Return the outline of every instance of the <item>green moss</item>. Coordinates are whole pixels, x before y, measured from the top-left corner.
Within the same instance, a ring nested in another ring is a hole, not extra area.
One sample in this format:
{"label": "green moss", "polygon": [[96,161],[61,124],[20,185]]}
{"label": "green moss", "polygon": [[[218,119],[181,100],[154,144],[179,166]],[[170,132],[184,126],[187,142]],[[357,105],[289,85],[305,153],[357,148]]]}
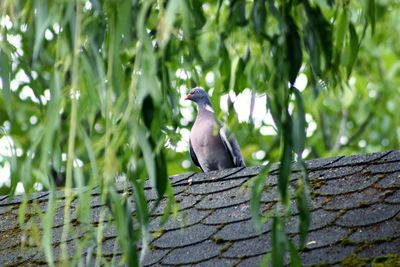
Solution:
{"label": "green moss", "polygon": [[310,182],[311,187],[313,191],[314,191],[320,188],[324,185],[325,185],[327,181],[325,180],[327,179],[319,178],[317,179],[315,179]]}
{"label": "green moss", "polygon": [[346,246],[353,245],[353,241],[352,243],[349,239],[345,238],[341,240],[340,243],[341,246]]}
{"label": "green moss", "polygon": [[224,239],[219,238],[215,237],[211,237],[210,239],[216,244],[222,244],[226,242]]}
{"label": "green moss", "polygon": [[357,255],[353,254],[341,261],[341,266],[348,267],[360,267],[365,266],[368,262],[369,261],[358,257]]}
{"label": "green moss", "polygon": [[160,237],[164,234],[165,230],[160,230],[153,232],[152,235],[153,238],[156,239]]}
{"label": "green moss", "polygon": [[386,254],[388,255],[378,257],[373,260],[372,263],[372,267],[377,267],[396,266],[400,266],[400,255],[396,254]]}
{"label": "green moss", "polygon": [[231,242],[227,242],[221,249],[220,252],[221,254],[228,250],[231,246],[233,244]]}

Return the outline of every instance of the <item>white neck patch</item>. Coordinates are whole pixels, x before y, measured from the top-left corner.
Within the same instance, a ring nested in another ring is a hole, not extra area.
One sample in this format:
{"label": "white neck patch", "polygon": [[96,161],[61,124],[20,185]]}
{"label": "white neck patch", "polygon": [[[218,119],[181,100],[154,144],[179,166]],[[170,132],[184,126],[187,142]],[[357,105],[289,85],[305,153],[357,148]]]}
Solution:
{"label": "white neck patch", "polygon": [[214,113],[214,111],[212,107],[210,105],[206,104],[205,107],[205,109],[213,113]]}

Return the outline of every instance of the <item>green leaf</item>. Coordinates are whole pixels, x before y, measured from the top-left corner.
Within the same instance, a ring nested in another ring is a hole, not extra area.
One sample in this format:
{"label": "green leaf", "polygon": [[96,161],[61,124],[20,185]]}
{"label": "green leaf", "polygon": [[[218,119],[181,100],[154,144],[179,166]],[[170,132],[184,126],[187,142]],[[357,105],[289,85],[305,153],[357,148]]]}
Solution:
{"label": "green leaf", "polygon": [[160,225],[164,225],[167,221],[170,215],[173,211],[173,208],[175,204],[174,192],[172,187],[171,183],[168,182],[167,185],[166,194],[167,192],[167,204],[161,219]]}
{"label": "green leaf", "polygon": [[221,75],[222,81],[223,79],[224,89],[226,90],[228,89],[230,84],[231,70],[231,62],[229,56],[228,51],[224,43],[223,38],[224,37],[221,37],[220,46],[219,52],[221,60],[220,61],[220,67],[219,67]]}
{"label": "green leaf", "polygon": [[335,40],[336,46],[335,53],[336,51],[335,60],[335,64],[339,64],[339,61],[341,53],[343,46],[344,39],[345,37],[348,24],[348,20],[347,9],[343,9],[343,10],[340,15],[337,25],[335,33]]}
{"label": "green leaf", "polygon": [[156,185],[157,193],[159,198],[163,197],[165,193],[167,185],[168,177],[166,165],[166,162],[163,150],[160,150],[156,155]]}
{"label": "green leaf", "polygon": [[323,75],[322,74],[321,67],[321,62],[320,58],[321,54],[321,50],[319,45],[318,42],[318,38],[316,34],[309,25],[305,27],[305,33],[304,43],[310,57],[310,62],[313,72],[319,76]]}
{"label": "green leaf", "polygon": [[11,69],[11,62],[8,56],[3,49],[2,47],[0,50],[0,78],[1,76],[0,82],[2,82],[1,87],[2,85],[2,91],[4,99],[4,102],[7,112],[9,118],[12,119],[14,118],[14,114],[12,106],[12,94],[10,89]]}
{"label": "green leaf", "polygon": [[271,251],[272,259],[272,266],[277,267],[285,266],[284,265],[284,260],[285,252],[287,245],[288,241],[285,233],[284,230],[282,219],[278,217],[274,217],[273,220],[271,237],[272,241],[272,253]]}
{"label": "green leaf", "polygon": [[367,0],[367,11],[369,22],[371,25],[371,35],[373,35],[375,31],[375,25],[376,21],[375,16],[375,0]]}
{"label": "green leaf", "polygon": [[307,192],[305,186],[306,186],[303,180],[307,180],[305,176],[308,174],[304,171],[303,173],[303,177],[302,178],[298,180],[298,186],[296,194],[296,200],[297,208],[299,212],[299,223],[300,243],[300,247],[304,249],[310,222],[310,215],[309,202]]}
{"label": "green leaf", "polygon": [[349,58],[347,66],[347,77],[350,77],[352,70],[358,54],[359,48],[359,42],[358,38],[357,33],[353,24],[351,23],[349,24],[350,40],[350,45],[349,43],[350,53]]}
{"label": "green leaf", "polygon": [[265,0],[255,0],[253,4],[253,7],[251,13],[251,19],[253,24],[253,28],[256,34],[257,35],[261,37],[264,33],[265,29],[266,15],[267,17],[266,11]]}
{"label": "green leaf", "polygon": [[288,190],[288,186],[290,178],[291,173],[292,153],[292,135],[291,137],[292,131],[292,124],[291,119],[288,115],[282,125],[283,129],[282,131],[283,137],[283,147],[281,157],[281,164],[279,168],[278,177],[278,187],[280,195],[281,201],[286,205],[288,205],[289,199]]}
{"label": "green leaf", "polygon": [[34,22],[35,20],[35,38],[33,52],[33,59],[36,59],[39,53],[44,37],[45,30],[46,30],[49,24],[50,20],[50,14],[48,14],[48,12],[47,1],[39,0],[35,0],[35,10],[36,12]]}
{"label": "green leaf", "polygon": [[158,42],[162,48],[164,48],[169,40],[171,33],[172,27],[175,21],[178,10],[180,5],[182,5],[181,1],[179,0],[174,0],[172,1],[168,1],[167,7],[165,12],[162,17],[160,22],[158,25],[159,27],[157,32],[158,36],[157,35]]}
{"label": "green leaf", "polygon": [[[230,16],[231,20],[235,25],[242,26],[246,25],[247,22],[246,17],[246,1],[244,0],[230,0],[230,8],[229,6]],[[230,26],[233,27],[233,25]]]}
{"label": "green leaf", "polygon": [[[117,230],[117,238],[124,256],[128,258],[126,260],[128,266],[139,266],[137,245],[136,243],[138,239],[133,228],[134,224],[133,223],[132,218],[126,197],[121,198],[121,196],[114,190],[110,189],[108,192],[107,199],[110,206],[113,212],[114,217]],[[146,212],[142,211],[137,212],[142,216]],[[138,197],[137,191],[134,197]],[[142,206],[138,207],[136,208],[141,208]]]}
{"label": "green leaf", "polygon": [[50,266],[54,266],[53,252],[52,239],[53,222],[55,217],[56,207],[56,202],[55,191],[52,187],[49,196],[49,198],[45,215],[42,222],[43,228],[42,246],[46,257],[47,264]]}
{"label": "green leaf", "polygon": [[293,147],[294,151],[298,156],[300,158],[304,149],[306,138],[306,125],[305,114],[302,97],[300,91],[293,87],[292,86],[291,91],[294,93],[295,97],[296,104],[293,116],[293,120],[292,137]]}
{"label": "green leaf", "polygon": [[291,261],[291,262],[290,266],[295,267],[301,267],[302,265],[300,256],[298,251],[295,245],[289,240],[288,242],[290,255]]}
{"label": "green leaf", "polygon": [[262,194],[264,190],[265,182],[268,176],[269,171],[270,167],[270,163],[268,165],[264,167],[258,175],[254,178],[253,177],[250,202],[252,219],[254,224],[257,231],[257,232],[261,232],[262,224],[262,222],[260,214],[260,203]]}
{"label": "green leaf", "polygon": [[289,81],[292,85],[295,81],[302,64],[302,51],[300,35],[299,35],[296,24],[290,14],[287,14],[288,29],[286,33],[286,38],[287,46],[286,50],[289,63]]}
{"label": "green leaf", "polygon": [[[309,27],[310,32],[306,32],[308,36],[313,39],[307,40],[313,44],[310,43],[310,48],[318,47],[323,53],[325,60],[325,66],[328,70],[331,66],[331,63],[333,47],[332,38],[332,28],[329,22],[324,16],[319,6],[316,5],[312,7],[308,1],[304,1],[305,6],[308,19],[309,23],[308,27]],[[318,57],[321,55],[313,55]]]}

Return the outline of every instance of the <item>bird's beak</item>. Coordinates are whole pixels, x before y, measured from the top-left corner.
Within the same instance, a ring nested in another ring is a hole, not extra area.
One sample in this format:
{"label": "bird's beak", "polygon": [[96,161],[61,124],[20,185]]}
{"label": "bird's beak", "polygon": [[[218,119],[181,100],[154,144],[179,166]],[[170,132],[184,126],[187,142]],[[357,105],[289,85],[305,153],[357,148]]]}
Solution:
{"label": "bird's beak", "polygon": [[186,100],[191,100],[191,95],[190,94],[186,96],[185,99]]}

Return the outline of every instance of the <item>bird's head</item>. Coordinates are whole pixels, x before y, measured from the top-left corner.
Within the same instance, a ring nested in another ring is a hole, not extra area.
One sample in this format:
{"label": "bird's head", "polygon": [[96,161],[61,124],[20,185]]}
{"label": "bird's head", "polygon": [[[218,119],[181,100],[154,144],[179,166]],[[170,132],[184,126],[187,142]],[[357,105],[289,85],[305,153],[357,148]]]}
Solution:
{"label": "bird's head", "polygon": [[189,93],[185,98],[185,100],[190,100],[194,102],[199,105],[206,105],[211,106],[211,102],[209,98],[209,97],[204,89],[200,87],[196,87],[192,89],[191,89]]}

